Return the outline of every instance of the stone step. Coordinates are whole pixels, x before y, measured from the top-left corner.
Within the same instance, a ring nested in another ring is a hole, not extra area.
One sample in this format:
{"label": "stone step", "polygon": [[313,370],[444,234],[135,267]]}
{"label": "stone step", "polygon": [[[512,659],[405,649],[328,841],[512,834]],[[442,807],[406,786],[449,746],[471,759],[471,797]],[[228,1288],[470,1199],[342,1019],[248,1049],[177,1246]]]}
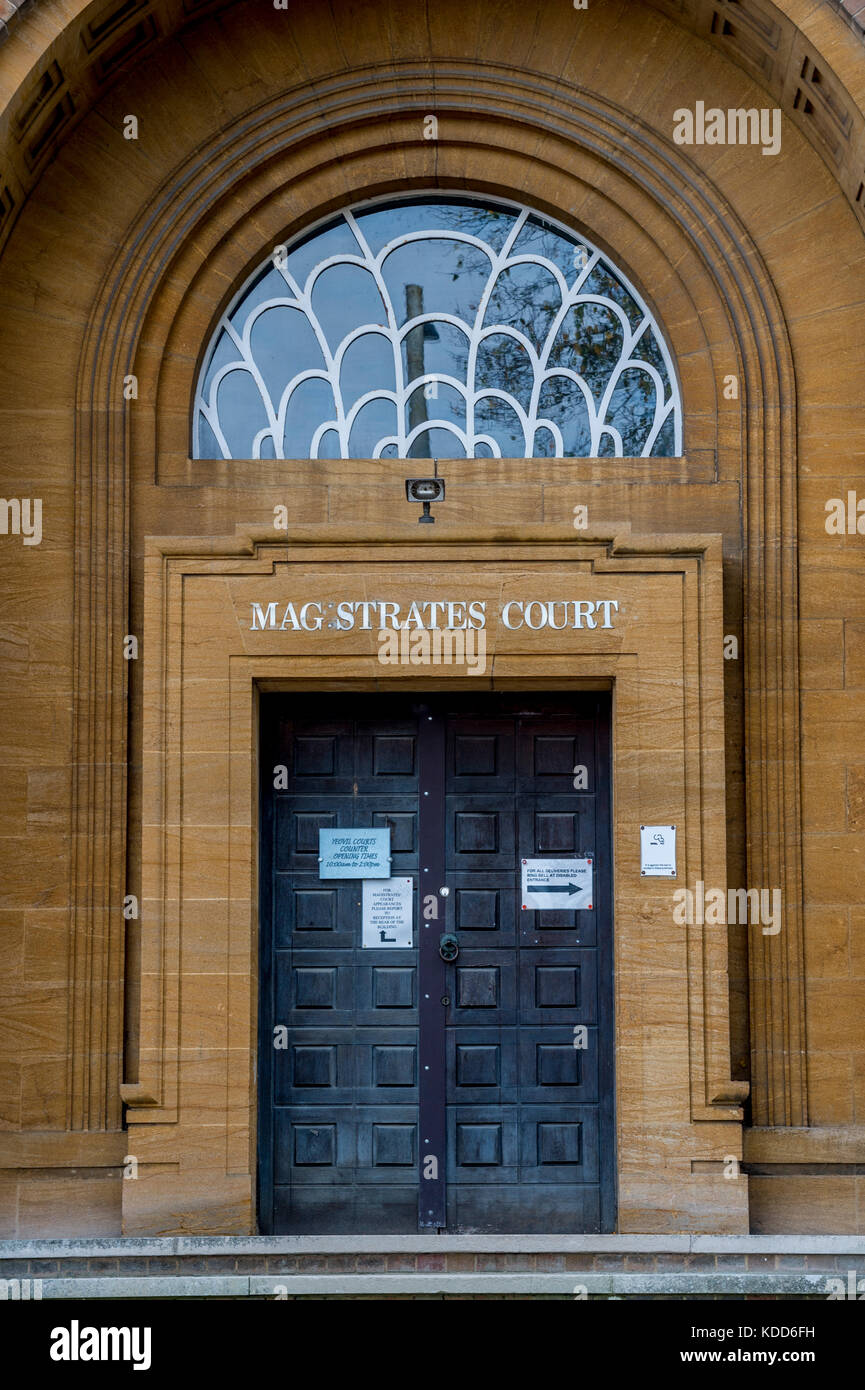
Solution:
{"label": "stone step", "polygon": [[425,1235],[421,1236],[167,1237],[16,1240],[0,1244],[0,1297],[56,1299],[161,1299],[206,1298],[290,1300],[296,1298],[494,1298],[647,1299],[849,1298],[865,1292],[865,1236],[537,1236]]}

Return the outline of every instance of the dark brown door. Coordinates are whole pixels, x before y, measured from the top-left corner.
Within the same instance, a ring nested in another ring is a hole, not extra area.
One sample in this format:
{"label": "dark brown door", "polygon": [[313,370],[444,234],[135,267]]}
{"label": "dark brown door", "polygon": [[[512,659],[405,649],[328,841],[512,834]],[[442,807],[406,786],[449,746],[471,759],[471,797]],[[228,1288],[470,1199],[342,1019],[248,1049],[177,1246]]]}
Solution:
{"label": "dark brown door", "polygon": [[[333,1233],[418,1231],[596,1232],[614,1227],[614,1138],[608,697],[485,695],[267,697],[263,699],[262,904],[260,1079],[260,1222],[264,1231]],[[318,829],[324,827],[390,826],[393,873],[415,883],[415,928],[412,948],[361,946],[361,883],[318,879]],[[521,859],[592,858],[595,885],[591,910],[525,910],[521,900]]]}

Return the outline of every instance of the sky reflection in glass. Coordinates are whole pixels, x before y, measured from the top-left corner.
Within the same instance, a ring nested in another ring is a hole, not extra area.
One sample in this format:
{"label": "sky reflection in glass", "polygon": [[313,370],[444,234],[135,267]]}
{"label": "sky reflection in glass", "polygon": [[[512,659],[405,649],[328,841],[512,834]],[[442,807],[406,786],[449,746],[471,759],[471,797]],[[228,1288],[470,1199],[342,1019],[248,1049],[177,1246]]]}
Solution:
{"label": "sky reflection in glass", "polygon": [[557,457],[676,456],[682,452],[681,406],[669,351],[647,307],[621,274],[591,244],[526,208],[456,195],[427,195],[350,209],[272,256],[248,281],[217,326],[201,372],[194,410],[193,449],[195,458]]}

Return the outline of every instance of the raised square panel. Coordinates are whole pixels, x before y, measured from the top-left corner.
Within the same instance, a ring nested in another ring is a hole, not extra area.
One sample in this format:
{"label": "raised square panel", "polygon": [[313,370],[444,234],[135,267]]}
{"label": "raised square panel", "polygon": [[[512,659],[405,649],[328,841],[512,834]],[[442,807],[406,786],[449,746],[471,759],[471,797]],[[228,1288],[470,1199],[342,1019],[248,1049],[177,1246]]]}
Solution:
{"label": "raised square panel", "polygon": [[457,812],[455,819],[455,845],[457,853],[496,853],[499,847],[498,813]]}
{"label": "raised square panel", "polygon": [[577,817],[571,813],[546,813],[538,812],[535,817],[535,848],[537,853],[574,853],[576,849],[576,839]]}
{"label": "raised square panel", "polygon": [[373,969],[373,1003],[375,1008],[412,1008],[414,1003],[414,969],[410,967],[381,967]]}
{"label": "raised square panel", "polygon": [[457,1086],[498,1086],[500,1077],[499,1058],[499,1047],[495,1045],[458,1045],[456,1051]]}
{"label": "raised square panel", "polygon": [[502,1137],[500,1124],[478,1124],[460,1123],[457,1127],[457,1160],[460,1165],[471,1166],[496,1166],[502,1164]]}
{"label": "raised square panel", "polygon": [[299,967],[294,970],[296,1007],[300,1009],[329,1009],[335,1007],[336,982],[337,970],[330,967],[315,968],[311,967]]}
{"label": "raised square panel", "polygon": [[454,744],[454,771],[457,776],[486,776],[495,775],[497,768],[496,746],[497,741],[495,736],[461,736],[457,735]]}
{"label": "raised square panel", "polygon": [[295,930],[300,931],[307,930],[318,931],[335,929],[337,920],[337,893],[335,889],[328,890],[299,890],[295,892]]}
{"label": "raised square panel", "polygon": [[330,1087],[334,1085],[336,1070],[336,1048],[332,1046],[314,1046],[300,1045],[293,1048],[293,1083],[295,1087]]}
{"label": "raised square panel", "polygon": [[542,1122],[537,1124],[537,1160],[539,1165],[552,1164],[562,1164],[579,1165],[582,1161],[581,1125],[577,1123],[546,1123]]}
{"label": "raised square panel", "polygon": [[573,768],[578,763],[576,739],[564,736],[536,735],[534,739],[534,772],[536,776],[567,775],[573,776]]}
{"label": "raised square panel", "polygon": [[373,1166],[390,1166],[411,1167],[416,1163],[415,1142],[415,1126],[400,1124],[374,1124],[372,1128],[373,1140]]}
{"label": "raised square panel", "polygon": [[573,911],[549,909],[545,910],[535,910],[535,931],[562,930],[574,930],[576,922],[576,915]]}
{"label": "raised square panel", "polygon": [[320,1124],[316,1125],[294,1125],[294,1163],[298,1166],[331,1166],[335,1163],[336,1143],[336,1126],[331,1124]]}
{"label": "raised square panel", "polygon": [[465,931],[470,930],[496,930],[499,926],[499,896],[497,890],[458,889],[456,896],[456,929]]}
{"label": "raised square panel", "polygon": [[373,816],[373,828],[391,828],[391,853],[410,853],[414,851],[415,845],[415,828],[416,818],[413,813],[395,812],[397,813],[375,812]]}
{"label": "raised square panel", "polygon": [[457,967],[458,1006],[464,1008],[487,1008],[496,1007],[499,1001],[499,967]]}
{"label": "raised square panel", "polygon": [[576,1007],[579,1002],[579,967],[571,966],[537,966],[535,970],[535,1002],[537,1007]]}
{"label": "raised square panel", "polygon": [[334,774],[336,763],[336,736],[296,736],[295,741],[295,775],[299,777],[308,776],[328,776]]}
{"label": "raised square panel", "polygon": [[580,1082],[580,1052],[571,1045],[547,1044],[538,1044],[536,1051],[536,1081],[539,1086],[578,1086]]}
{"label": "raised square panel", "polygon": [[319,828],[337,828],[337,817],[335,812],[319,812],[317,813],[299,813],[294,815],[295,835],[295,848],[298,853],[313,853],[318,854],[319,844]]}
{"label": "raised square panel", "polygon": [[410,735],[378,735],[373,738],[373,774],[377,776],[413,775],[415,768],[415,738]]}
{"label": "raised square panel", "polygon": [[[536,1024],[551,1024],[572,1027],[580,1023],[590,1027],[597,1023],[597,968],[596,951],[558,946],[551,933],[547,945],[541,948],[523,947],[520,953],[520,1005],[522,1022]],[[552,1038],[539,1033],[533,1041],[554,1043],[562,1043],[567,1039],[558,1032]],[[527,1062],[530,1076],[534,1074],[534,1064]]]}
{"label": "raised square panel", "polygon": [[415,1083],[415,1048],[411,1046],[374,1046],[372,1050],[373,1056],[373,1085],[382,1087],[403,1086],[412,1087]]}

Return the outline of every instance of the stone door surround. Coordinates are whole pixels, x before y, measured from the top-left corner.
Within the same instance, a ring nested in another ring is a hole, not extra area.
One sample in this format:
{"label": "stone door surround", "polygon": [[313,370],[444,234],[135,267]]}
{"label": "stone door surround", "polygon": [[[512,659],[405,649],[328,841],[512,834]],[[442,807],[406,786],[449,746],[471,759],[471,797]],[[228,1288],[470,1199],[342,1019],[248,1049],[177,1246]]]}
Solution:
{"label": "stone door surround", "polygon": [[[139,1159],[138,1181],[123,1184],[126,1233],[255,1229],[257,914],[257,691],[341,690],[439,687],[560,690],[610,686],[613,692],[614,931],[620,1230],[747,1229],[746,1183],[723,1179],[723,1158],[741,1154],[740,1110],[748,1086],[730,1080],[725,930],[674,923],[672,893],[679,884],[726,884],[720,543],[717,537],[633,538],[628,534],[576,536],[564,526],[443,532],[420,543],[410,521],[377,528],[298,527],[279,541],[252,532],[205,542],[153,537],[146,543],[144,628],[149,654],[145,676],[140,1060],[138,1079],[122,1088],[129,1119],[129,1152]],[[486,615],[486,671],[474,677],[458,666],[382,665],[376,629],[262,625],[261,615],[314,601],[327,614],[342,601],[390,600],[407,608],[417,597],[482,604]],[[640,877],[640,822],[677,824],[679,873],[676,881]],[[559,630],[514,623],[522,603],[571,600],[594,606],[611,620]]]}

